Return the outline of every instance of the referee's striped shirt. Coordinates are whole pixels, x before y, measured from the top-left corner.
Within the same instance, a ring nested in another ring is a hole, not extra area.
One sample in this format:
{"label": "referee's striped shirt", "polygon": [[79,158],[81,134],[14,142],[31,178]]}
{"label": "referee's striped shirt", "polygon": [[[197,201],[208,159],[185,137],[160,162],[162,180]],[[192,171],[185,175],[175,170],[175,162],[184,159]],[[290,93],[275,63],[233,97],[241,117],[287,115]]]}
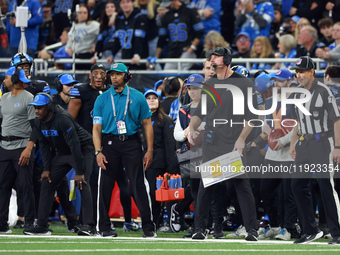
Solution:
{"label": "referee's striped shirt", "polygon": [[[324,84],[316,80],[315,79],[310,90],[309,90],[312,95],[311,100],[302,105],[312,114],[310,115],[306,115],[298,108],[294,105],[294,111],[292,111],[293,117],[298,120],[299,125],[298,134],[315,134],[327,132],[333,130],[334,126],[333,121],[340,118],[340,114],[337,105],[336,100],[333,94],[329,88]],[[294,99],[304,98],[306,94],[300,93],[295,93],[293,96]]]}

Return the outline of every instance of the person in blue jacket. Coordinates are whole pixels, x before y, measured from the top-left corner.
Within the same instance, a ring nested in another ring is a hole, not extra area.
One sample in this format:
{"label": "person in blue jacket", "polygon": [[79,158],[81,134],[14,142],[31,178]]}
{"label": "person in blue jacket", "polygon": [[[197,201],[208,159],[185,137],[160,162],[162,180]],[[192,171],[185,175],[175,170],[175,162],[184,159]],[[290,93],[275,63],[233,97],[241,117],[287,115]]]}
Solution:
{"label": "person in blue jacket", "polygon": [[[28,25],[25,29],[25,35],[27,43],[27,55],[34,56],[37,49],[39,36],[39,27],[41,23],[42,25],[43,19],[43,8],[38,0],[28,0],[23,6],[28,7],[28,10],[32,17],[28,21]],[[18,51],[21,36],[21,32],[20,27],[15,26],[16,22],[16,18],[11,18],[7,23],[7,28],[10,46],[11,55],[15,55]],[[24,2],[21,0],[13,0],[9,6],[9,12],[15,12],[18,5],[19,6]]]}

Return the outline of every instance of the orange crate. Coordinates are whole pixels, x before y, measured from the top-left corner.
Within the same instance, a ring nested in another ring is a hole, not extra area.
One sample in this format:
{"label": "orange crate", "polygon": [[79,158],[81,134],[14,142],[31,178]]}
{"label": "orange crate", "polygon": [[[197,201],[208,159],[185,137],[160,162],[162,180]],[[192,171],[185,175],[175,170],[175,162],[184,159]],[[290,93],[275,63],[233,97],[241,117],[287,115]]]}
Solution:
{"label": "orange crate", "polygon": [[163,202],[174,201],[179,200],[183,200],[184,198],[184,188],[176,189],[170,189],[168,188],[167,175],[169,175],[170,174],[166,173],[164,175],[162,184],[160,189],[156,190],[156,201]]}

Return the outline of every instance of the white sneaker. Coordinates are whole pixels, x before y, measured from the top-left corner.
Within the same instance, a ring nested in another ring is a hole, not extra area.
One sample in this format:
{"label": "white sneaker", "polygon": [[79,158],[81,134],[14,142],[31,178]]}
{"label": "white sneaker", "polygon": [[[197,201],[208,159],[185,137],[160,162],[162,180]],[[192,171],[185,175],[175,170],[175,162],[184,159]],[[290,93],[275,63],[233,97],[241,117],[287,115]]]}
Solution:
{"label": "white sneaker", "polygon": [[227,237],[239,237],[246,238],[244,237],[248,236],[248,234],[244,226],[240,225],[237,230],[233,233],[227,235]]}
{"label": "white sneaker", "polygon": [[273,228],[269,226],[265,231],[264,234],[261,235],[257,238],[260,239],[272,239],[281,231],[281,227],[277,227]]}
{"label": "white sneaker", "polygon": [[291,239],[291,235],[287,230],[286,228],[282,228],[280,232],[275,236],[275,239],[280,240],[286,240],[286,241]]}

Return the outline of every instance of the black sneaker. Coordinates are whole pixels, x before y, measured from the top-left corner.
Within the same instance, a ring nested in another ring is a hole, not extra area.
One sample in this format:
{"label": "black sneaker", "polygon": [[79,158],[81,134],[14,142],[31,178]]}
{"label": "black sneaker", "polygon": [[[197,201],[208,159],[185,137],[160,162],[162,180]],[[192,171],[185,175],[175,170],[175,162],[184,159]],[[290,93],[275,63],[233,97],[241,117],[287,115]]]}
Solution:
{"label": "black sneaker", "polygon": [[174,203],[171,208],[170,223],[170,227],[172,231],[176,233],[180,231],[181,229],[180,218],[179,213],[175,210],[177,203]]}
{"label": "black sneaker", "polygon": [[223,238],[224,236],[224,234],[222,230],[222,225],[215,224],[214,227],[213,234],[213,238],[218,239]]}
{"label": "black sneaker", "polygon": [[1,225],[0,228],[0,234],[8,234],[13,232],[10,230],[8,225],[7,224],[5,225]]}
{"label": "black sneaker", "polygon": [[25,227],[25,230],[23,230],[23,233],[27,235],[51,235],[51,231],[48,231],[50,230],[46,227],[43,227],[38,225],[34,227],[32,224],[31,226]]}
{"label": "black sneaker", "polygon": [[258,234],[256,230],[254,229],[250,229],[252,230],[248,231],[248,234],[245,238],[246,241],[258,241],[257,236],[258,238]]}
{"label": "black sneaker", "polygon": [[157,237],[157,235],[155,231],[144,231],[142,235],[143,238],[153,238]]}
{"label": "black sneaker", "polygon": [[193,234],[194,233],[190,232],[187,234],[183,235],[183,238],[190,238],[191,239]]}
{"label": "black sneaker", "polygon": [[107,230],[105,231],[99,232],[99,236],[104,237],[117,237],[117,233],[113,231],[110,229],[111,230]]}
{"label": "black sneaker", "polygon": [[20,220],[17,220],[16,224],[14,224],[16,225],[12,227],[15,229],[23,229],[24,227],[24,222]]}
{"label": "black sneaker", "polygon": [[296,240],[296,241],[293,242],[296,244],[306,244],[311,242],[320,238],[322,238],[323,234],[324,233],[320,230],[318,230],[318,232],[314,234],[309,235],[305,234],[303,234],[301,238]]}
{"label": "black sneaker", "polygon": [[193,232],[192,239],[195,240],[203,240],[207,238],[207,236],[206,231],[199,230],[197,231],[194,233]]}
{"label": "black sneaker", "polygon": [[340,237],[335,237],[331,239],[328,243],[328,244],[333,245],[339,245],[340,243]]}
{"label": "black sneaker", "polygon": [[96,234],[96,231],[94,227],[89,225],[84,225],[82,226],[81,226],[77,233],[80,236],[92,236]]}

